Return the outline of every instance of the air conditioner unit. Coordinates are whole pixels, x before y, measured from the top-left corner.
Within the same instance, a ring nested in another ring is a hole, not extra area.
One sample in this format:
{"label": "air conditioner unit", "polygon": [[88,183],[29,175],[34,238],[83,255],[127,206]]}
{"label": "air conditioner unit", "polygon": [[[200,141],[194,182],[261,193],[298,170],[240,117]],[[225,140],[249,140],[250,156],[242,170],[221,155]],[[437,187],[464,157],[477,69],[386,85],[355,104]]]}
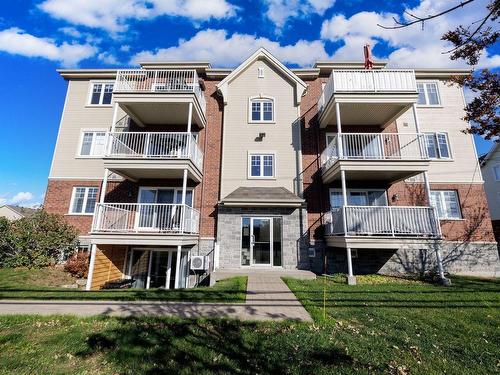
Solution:
{"label": "air conditioner unit", "polygon": [[191,258],[191,262],[190,266],[191,270],[208,270],[209,266],[209,258],[206,256],[192,256]]}

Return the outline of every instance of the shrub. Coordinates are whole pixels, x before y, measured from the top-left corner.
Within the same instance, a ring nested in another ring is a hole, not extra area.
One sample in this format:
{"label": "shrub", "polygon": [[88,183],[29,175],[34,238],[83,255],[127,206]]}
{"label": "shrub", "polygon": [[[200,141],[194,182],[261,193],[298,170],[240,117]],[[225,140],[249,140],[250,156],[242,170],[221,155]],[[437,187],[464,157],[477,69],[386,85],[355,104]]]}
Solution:
{"label": "shrub", "polygon": [[75,228],[65,222],[63,218],[59,215],[49,214],[42,210],[29,217],[25,218],[8,223],[4,221],[0,221],[0,261],[0,266],[5,267],[18,267],[39,268],[55,264],[59,261],[65,258],[74,251],[78,243],[77,238],[78,234]]}
{"label": "shrub", "polygon": [[69,258],[66,262],[64,266],[64,270],[69,273],[73,276],[79,278],[86,278],[88,274],[89,262],[89,256],[88,252],[78,252]]}

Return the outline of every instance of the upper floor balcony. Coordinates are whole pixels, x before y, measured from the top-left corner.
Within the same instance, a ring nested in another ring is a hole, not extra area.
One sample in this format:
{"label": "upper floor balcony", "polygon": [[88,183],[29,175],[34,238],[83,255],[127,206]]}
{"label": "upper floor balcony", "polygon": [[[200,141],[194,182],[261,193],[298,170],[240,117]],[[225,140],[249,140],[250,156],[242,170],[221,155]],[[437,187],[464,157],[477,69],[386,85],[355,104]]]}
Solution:
{"label": "upper floor balcony", "polygon": [[190,114],[189,106],[192,106],[193,121],[200,127],[204,127],[206,123],[206,102],[201,81],[195,69],[134,69],[132,70],[118,70],[113,92],[114,99],[127,114],[138,124],[184,124]]}
{"label": "upper floor balcony", "polygon": [[201,182],[203,167],[203,154],[198,145],[195,138],[190,132],[108,132],[104,159],[104,167],[113,172],[133,180],[149,178],[166,178],[171,179],[182,178],[184,169],[188,170],[188,177],[197,182]]}
{"label": "upper floor balcony", "polygon": [[360,206],[349,205],[333,208],[327,216],[327,221],[325,227],[325,234],[327,238],[327,243],[331,246],[375,247],[390,248],[400,246],[401,241],[413,239],[422,240],[434,240],[441,237],[440,224],[433,207],[389,206]]}
{"label": "upper floor balcony", "polygon": [[405,179],[428,170],[429,166],[429,158],[425,144],[425,134],[405,133],[342,133],[335,135],[329,136],[329,143],[321,155],[322,175],[324,183],[329,183],[340,178],[341,170],[345,171],[349,180],[377,180],[392,183]]}
{"label": "upper floor balcony", "polygon": [[97,203],[92,224],[92,237],[101,244],[123,244],[160,245],[175,245],[193,242],[199,232],[200,215],[199,211],[185,204],[139,203],[132,204],[128,203]]}
{"label": "upper floor balcony", "polygon": [[[383,69],[381,70],[333,70],[318,101],[318,110],[320,126],[325,127],[340,122],[346,125],[376,125],[383,126],[391,122],[417,101],[418,95],[414,70],[395,70]],[[340,103],[343,109],[341,113],[337,113]]]}

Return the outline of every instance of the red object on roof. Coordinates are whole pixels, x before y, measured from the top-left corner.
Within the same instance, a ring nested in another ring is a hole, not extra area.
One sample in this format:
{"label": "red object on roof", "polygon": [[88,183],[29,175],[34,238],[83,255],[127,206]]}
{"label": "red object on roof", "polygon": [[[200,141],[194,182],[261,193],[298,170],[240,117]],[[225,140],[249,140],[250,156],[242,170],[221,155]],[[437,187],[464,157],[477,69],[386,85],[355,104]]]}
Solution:
{"label": "red object on roof", "polygon": [[372,69],[374,64],[371,57],[371,48],[369,44],[365,44],[363,48],[364,48],[364,55],[365,59],[364,64],[365,69]]}

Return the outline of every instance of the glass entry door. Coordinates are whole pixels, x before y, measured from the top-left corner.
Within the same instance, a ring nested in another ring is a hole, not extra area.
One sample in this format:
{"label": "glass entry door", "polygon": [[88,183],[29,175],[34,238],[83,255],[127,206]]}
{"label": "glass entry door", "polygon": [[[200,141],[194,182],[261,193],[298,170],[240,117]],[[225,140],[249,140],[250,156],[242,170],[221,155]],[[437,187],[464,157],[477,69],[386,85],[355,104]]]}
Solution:
{"label": "glass entry door", "polygon": [[252,235],[251,239],[252,255],[252,263],[256,265],[271,265],[271,219],[252,218]]}
{"label": "glass entry door", "polygon": [[260,218],[244,217],[242,220],[241,265],[246,266],[252,265],[259,266],[267,265],[268,266],[281,266],[281,245],[282,241],[281,234],[281,218],[277,217],[273,218]]}

